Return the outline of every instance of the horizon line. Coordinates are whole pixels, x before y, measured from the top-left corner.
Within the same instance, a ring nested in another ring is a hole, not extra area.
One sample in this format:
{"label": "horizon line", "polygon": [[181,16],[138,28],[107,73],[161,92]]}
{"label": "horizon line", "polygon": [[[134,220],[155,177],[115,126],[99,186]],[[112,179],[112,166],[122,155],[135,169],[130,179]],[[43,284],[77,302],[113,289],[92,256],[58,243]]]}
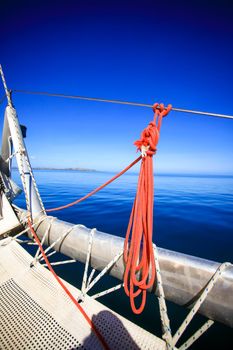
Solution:
{"label": "horizon line", "polygon": [[[233,177],[233,173],[216,173],[200,172],[182,171],[178,172],[174,171],[164,171],[166,172],[160,171],[156,171],[158,172],[154,172],[154,175],[163,176],[172,175],[179,176],[207,176],[211,177],[218,176]],[[119,171],[113,170],[102,170],[86,168],[78,167],[68,167],[64,168],[54,167],[36,167],[38,166],[34,167],[33,168],[34,171],[42,170],[49,171],[67,171],[88,172],[109,173],[116,173]],[[138,175],[139,171],[130,171],[126,173],[124,174],[133,174]],[[18,168],[14,166],[13,168],[12,166],[12,170],[17,170]]]}

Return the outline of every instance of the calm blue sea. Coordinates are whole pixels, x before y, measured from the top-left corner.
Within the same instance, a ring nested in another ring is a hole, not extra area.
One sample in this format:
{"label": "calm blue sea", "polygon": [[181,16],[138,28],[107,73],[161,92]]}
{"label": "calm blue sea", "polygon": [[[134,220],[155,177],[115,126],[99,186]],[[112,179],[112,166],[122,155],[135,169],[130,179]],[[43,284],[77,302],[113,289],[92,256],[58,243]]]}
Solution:
{"label": "calm blue sea", "polygon": [[[233,261],[233,176],[200,176],[156,175],[155,180],[154,238],[158,246],[221,262],[226,261]],[[131,174],[124,175],[106,188],[84,202],[65,210],[54,213],[58,218],[70,222],[83,224],[89,227],[95,227],[99,230],[124,237],[137,185],[137,174]],[[101,172],[56,171],[38,170],[35,174],[39,189],[46,208],[63,205],[83,196],[113,176],[113,173]],[[107,305],[131,319],[150,331],[158,334],[160,330],[157,306],[154,297],[150,296],[147,304],[147,308],[141,316],[136,316],[131,313],[127,298],[122,291],[117,299],[114,293],[100,300]],[[220,325],[214,325],[207,336],[197,342],[193,349],[231,349],[230,344],[233,339],[233,331]],[[78,286],[82,271],[82,267],[78,263],[77,266],[62,267],[56,268],[59,274]],[[176,327],[185,313],[183,308],[168,304],[173,319],[172,326]],[[17,200],[17,205],[24,206],[24,199],[22,195]],[[106,286],[114,283],[113,279],[102,283]],[[199,317],[194,326],[201,322],[203,318]],[[16,175],[17,182],[19,182],[18,176]],[[225,345],[221,345],[222,340]]]}

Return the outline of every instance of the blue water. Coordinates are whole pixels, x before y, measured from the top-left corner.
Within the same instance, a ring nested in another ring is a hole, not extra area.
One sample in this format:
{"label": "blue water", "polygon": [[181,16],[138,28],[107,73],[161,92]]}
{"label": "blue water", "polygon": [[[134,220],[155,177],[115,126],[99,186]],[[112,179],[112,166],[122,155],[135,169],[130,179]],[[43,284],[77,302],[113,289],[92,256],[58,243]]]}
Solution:
{"label": "blue water", "polygon": [[[192,176],[160,175],[155,177],[154,241],[158,246],[221,262],[226,261],[233,261],[233,177],[227,176]],[[55,213],[57,217],[63,220],[75,223],[81,223],[89,227],[95,227],[99,230],[121,236],[125,234],[137,184],[137,174],[126,174],[94,196],[71,208]],[[46,208],[58,206],[68,203],[86,194],[110,178],[114,174],[102,172],[53,171],[37,170],[35,174],[39,189]],[[157,309],[154,297],[150,296],[147,304],[147,308],[141,316],[136,316],[131,313],[128,301],[123,292],[120,292],[116,301],[114,293],[100,300],[106,304],[152,332],[160,333]],[[208,349],[211,345],[212,349],[230,349],[230,342],[233,338],[232,331],[228,328],[217,324],[209,330],[209,338],[207,334],[193,346],[193,349]],[[68,267],[58,267],[57,272],[74,284],[79,286],[77,279],[82,275],[82,267],[78,265],[78,272],[73,265]],[[183,308],[168,304],[174,319],[172,325],[176,327],[185,313]],[[24,199],[22,195],[17,200],[17,205],[24,206]],[[224,348],[220,346],[223,337],[225,342]],[[198,317],[197,324],[202,322],[202,317]],[[105,286],[112,282],[107,281]],[[18,183],[20,179],[16,176]],[[155,305],[152,309],[151,305]]]}

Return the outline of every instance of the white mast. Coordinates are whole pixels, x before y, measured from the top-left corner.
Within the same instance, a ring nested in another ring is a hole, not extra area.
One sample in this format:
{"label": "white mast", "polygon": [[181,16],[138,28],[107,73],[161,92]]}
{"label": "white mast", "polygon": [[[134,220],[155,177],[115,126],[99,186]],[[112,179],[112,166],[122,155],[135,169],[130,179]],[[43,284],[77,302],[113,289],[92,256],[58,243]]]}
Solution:
{"label": "white mast", "polygon": [[20,175],[25,195],[27,210],[30,211],[33,217],[43,213],[45,214],[45,211],[35,180],[30,163],[25,144],[23,138],[21,128],[18,119],[16,111],[12,103],[10,91],[8,90],[6,82],[1,65],[0,66],[0,72],[8,103],[5,111],[5,115],[8,121],[10,131],[14,148],[15,154]]}

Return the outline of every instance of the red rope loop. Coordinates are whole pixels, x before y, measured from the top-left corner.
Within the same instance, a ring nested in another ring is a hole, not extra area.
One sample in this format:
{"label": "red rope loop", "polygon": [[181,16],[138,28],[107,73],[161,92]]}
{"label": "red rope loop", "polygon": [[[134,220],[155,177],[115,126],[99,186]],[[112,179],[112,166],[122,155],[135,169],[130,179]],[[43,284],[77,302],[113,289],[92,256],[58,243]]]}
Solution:
{"label": "red rope loop", "polygon": [[[153,286],[156,277],[154,253],[152,240],[153,228],[153,215],[154,193],[153,156],[156,152],[160,134],[162,118],[168,114],[172,107],[170,104],[166,109],[163,104],[153,104],[154,120],[142,131],[140,140],[135,142],[136,148],[142,152],[142,159],[138,183],[137,192],[132,209],[127,230],[124,246],[124,260],[125,264],[124,285],[125,292],[130,298],[131,308],[135,314],[140,314],[144,309],[146,301],[146,290]],[[135,304],[135,298],[141,294],[141,305],[137,308]]]}

